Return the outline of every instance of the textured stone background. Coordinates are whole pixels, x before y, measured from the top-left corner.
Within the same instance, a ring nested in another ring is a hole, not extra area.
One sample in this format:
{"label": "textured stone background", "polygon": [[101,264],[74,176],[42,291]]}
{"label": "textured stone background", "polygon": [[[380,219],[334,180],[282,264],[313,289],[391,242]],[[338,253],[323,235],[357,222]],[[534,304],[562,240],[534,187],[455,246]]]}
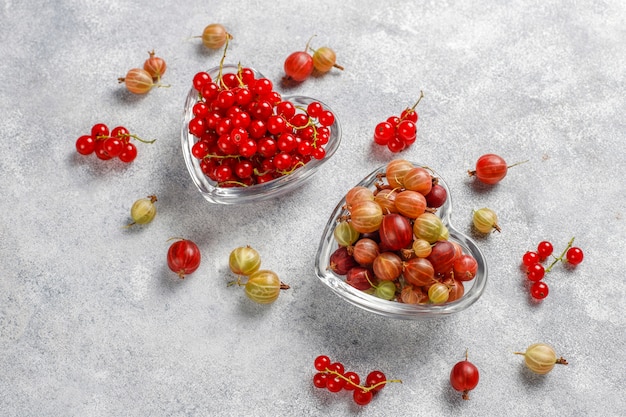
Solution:
{"label": "textured stone background", "polygon": [[[0,415],[5,416],[263,416],[314,415],[616,416],[625,414],[625,203],[626,5],[622,0],[360,1],[145,2],[116,0],[5,1],[0,2],[0,194]],[[452,189],[454,227],[474,237],[489,260],[489,284],[482,298],[466,312],[448,318],[415,322],[398,321],[368,314],[340,300],[317,279],[312,268],[321,230],[339,198],[364,175],[393,157],[371,145],[374,124],[412,104],[422,89],[426,95],[419,106],[419,141],[401,156],[436,168]],[[217,65],[221,53],[204,50],[196,36],[211,22],[222,22],[234,36],[227,61],[254,67],[278,83],[284,58],[314,35],[313,46],[331,45],[346,70],[309,80],[287,92],[317,97],[333,107],[343,126],[343,143],[334,157],[303,188],[274,201],[238,207],[213,206],[204,200],[191,183],[180,152],[181,110],[194,73]],[[390,385],[367,407],[357,408],[348,397],[312,388],[313,358],[325,353],[363,375],[376,367],[405,383]],[[251,304],[240,289],[228,287],[227,255],[234,247],[249,244],[260,250],[264,266],[275,270],[292,288],[268,308]],[[543,303],[531,303],[519,265],[522,254],[546,238],[560,248],[574,235],[587,258],[575,271],[557,267],[548,278],[552,293]],[[139,157],[130,167],[76,155],[73,142],[96,122],[126,126],[141,137],[158,139],[153,145],[139,146]],[[141,65],[152,48],[170,64],[163,81],[172,85],[138,98],[116,83],[130,68]],[[184,236],[198,242],[204,257],[200,270],[181,282],[167,269],[165,257],[172,236]],[[479,155],[495,151],[511,162],[529,159],[493,188],[478,187],[466,174]],[[552,344],[571,364],[542,377],[529,373],[514,352],[540,340]],[[449,387],[448,374],[467,348],[482,377],[469,402]],[[152,192],[159,196],[157,219],[146,227],[124,230],[131,202]],[[498,212],[503,232],[486,237],[475,236],[470,226],[471,210],[487,205]]]}

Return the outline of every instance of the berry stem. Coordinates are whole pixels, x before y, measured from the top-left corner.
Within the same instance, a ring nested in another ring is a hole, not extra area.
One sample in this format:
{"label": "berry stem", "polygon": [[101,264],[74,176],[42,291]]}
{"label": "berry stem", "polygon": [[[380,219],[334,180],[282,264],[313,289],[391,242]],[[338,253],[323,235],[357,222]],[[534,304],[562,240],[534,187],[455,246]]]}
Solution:
{"label": "berry stem", "polygon": [[229,43],[230,36],[226,36],[226,41],[225,41],[223,53],[221,59],[220,58],[219,69],[217,79],[220,84],[224,89],[227,86],[223,83],[222,79],[224,62],[226,57],[226,54]]}
{"label": "berry stem", "polygon": [[562,252],[559,257],[555,257],[555,258],[551,264],[545,269],[545,273],[551,272],[550,271],[555,264],[562,260],[566,253],[568,249],[572,247],[575,238],[573,237],[572,237],[565,249]]}
{"label": "berry stem", "polygon": [[415,109],[420,102],[424,95],[422,90],[420,90],[420,96],[416,102],[411,108],[411,110],[415,110]]}
{"label": "berry stem", "polygon": [[368,392],[388,383],[402,383],[402,380],[397,379],[393,380],[389,380],[381,381],[373,385],[367,387],[362,385],[356,384],[351,380],[340,373],[336,371],[326,368],[322,373],[330,374],[336,376],[345,381],[349,383],[356,389],[356,388],[360,389],[364,392]]}

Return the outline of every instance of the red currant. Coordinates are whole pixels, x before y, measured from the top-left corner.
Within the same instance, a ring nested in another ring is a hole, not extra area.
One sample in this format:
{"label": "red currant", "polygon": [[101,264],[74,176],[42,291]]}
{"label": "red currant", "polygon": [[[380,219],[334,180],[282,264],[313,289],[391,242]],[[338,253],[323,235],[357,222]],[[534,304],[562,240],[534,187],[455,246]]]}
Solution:
{"label": "red currant", "polygon": [[335,118],[334,114],[330,111],[328,110],[324,110],[326,111],[322,111],[320,115],[319,113],[318,119],[319,123],[323,126],[330,126],[334,123],[335,119]]}
{"label": "red currant", "polygon": [[340,377],[336,375],[329,375],[329,376],[326,382],[326,387],[330,392],[334,392],[335,393],[341,391],[344,387],[344,380]]}
{"label": "red currant", "polygon": [[358,388],[354,390],[353,397],[354,402],[359,405],[366,405],[370,403],[373,397],[373,395],[372,391],[366,391],[361,388]]}
{"label": "red currant", "polygon": [[326,371],[328,367],[331,363],[331,361],[329,357],[325,355],[321,355],[317,357],[316,357],[314,361],[314,367],[319,371]]}
{"label": "red currant", "polygon": [[212,80],[209,74],[205,72],[199,72],[194,75],[192,84],[196,90],[201,91],[204,85],[211,82]]}
{"label": "red currant", "polygon": [[386,145],[392,137],[393,138],[395,133],[394,128],[391,123],[385,121],[380,123],[375,127],[374,138],[375,143],[382,145]]}
{"label": "red currant", "polygon": [[373,391],[380,391],[386,384],[386,376],[380,371],[372,371],[367,375],[366,380],[366,386],[371,387]]}
{"label": "red currant", "polygon": [[96,145],[95,141],[91,135],[83,135],[77,139],[76,144],[76,148],[78,153],[82,155],[88,155],[94,152]]}
{"label": "red currant", "polygon": [[328,376],[328,374],[320,372],[319,372],[314,375],[313,379],[313,383],[315,387],[320,388],[326,388],[327,384]]}
{"label": "red currant", "polygon": [[108,137],[109,137],[109,130],[106,124],[100,123],[96,123],[98,124],[93,125],[91,129],[91,136],[96,140],[104,139]]}
{"label": "red currant", "polygon": [[571,247],[571,248],[567,250],[566,257],[568,263],[575,266],[576,265],[580,264],[583,260],[584,256],[583,252],[580,248],[576,247]]}
{"label": "red currant", "polygon": [[541,281],[538,281],[533,284],[530,289],[530,293],[533,298],[539,300],[546,298],[549,292],[549,290],[548,286],[545,282]]}
{"label": "red currant", "polygon": [[541,259],[544,259],[550,256],[553,252],[553,245],[548,241],[543,241],[538,244],[537,251],[537,253]]}
{"label": "red currant", "polygon": [[360,385],[360,379],[359,375],[354,372],[350,371],[344,374],[345,379],[344,382],[344,389],[349,390],[354,390],[356,386]]}
{"label": "red currant", "polygon": [[136,159],[137,154],[137,150],[136,146],[132,143],[125,143],[124,148],[118,157],[121,161],[125,163],[129,163]]}
{"label": "red currant", "polygon": [[528,270],[527,275],[529,280],[534,282],[539,281],[544,278],[545,272],[545,268],[540,263],[536,263],[527,268],[529,269]]}
{"label": "red currant", "polygon": [[540,261],[539,255],[535,252],[529,251],[523,255],[522,259],[523,265],[527,267],[528,268],[537,263]]}

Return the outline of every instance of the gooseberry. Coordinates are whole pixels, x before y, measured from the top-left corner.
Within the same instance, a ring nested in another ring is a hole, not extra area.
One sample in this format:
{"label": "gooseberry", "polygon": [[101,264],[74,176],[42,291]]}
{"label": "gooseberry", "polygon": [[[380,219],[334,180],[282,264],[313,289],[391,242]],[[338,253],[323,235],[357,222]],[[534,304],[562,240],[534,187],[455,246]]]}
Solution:
{"label": "gooseberry", "polygon": [[393,252],[382,252],[375,259],[372,266],[375,276],[379,279],[385,281],[392,281],[399,277],[403,269],[403,264],[401,258]]}
{"label": "gooseberry", "polygon": [[341,246],[331,254],[329,259],[330,263],[329,268],[331,270],[335,273],[339,275],[346,275],[349,270],[358,265],[354,258],[350,253],[346,246]]}
{"label": "gooseberry", "polygon": [[405,189],[418,192],[424,195],[426,195],[431,191],[432,187],[432,177],[430,173],[425,169],[421,167],[414,167],[407,171],[402,180],[402,184]]}
{"label": "gooseberry", "polygon": [[334,237],[337,242],[340,246],[349,246],[356,242],[360,235],[353,227],[350,222],[344,220],[339,223],[335,228],[333,232]]}
{"label": "gooseberry", "polygon": [[156,195],[150,195],[150,196],[136,200],[133,204],[131,208],[130,213],[133,222],[128,225],[129,226],[136,224],[145,224],[149,223],[153,220],[156,215],[157,211],[155,204],[154,204],[157,200]]}
{"label": "gooseberry", "polygon": [[354,229],[361,233],[370,233],[378,230],[383,219],[383,211],[379,204],[373,201],[363,201],[350,209],[350,220]]}
{"label": "gooseberry", "polygon": [[516,354],[524,356],[526,366],[534,373],[542,375],[549,373],[553,369],[555,364],[567,365],[569,363],[562,357],[558,358],[552,346],[544,343],[534,343],[527,348],[525,352],[513,352]]}
{"label": "gooseberry", "polygon": [[184,279],[189,274],[193,273],[200,266],[201,258],[201,254],[199,248],[193,241],[185,239],[180,239],[173,243],[168,249],[167,258],[168,267],[179,276],[179,278]]}
{"label": "gooseberry", "polygon": [[479,381],[479,372],[477,367],[472,363],[468,361],[467,352],[466,350],[466,356],[465,360],[456,363],[452,369],[450,375],[450,381],[451,385],[455,390],[463,393],[461,397],[465,400],[469,400],[469,391],[475,389]]}
{"label": "gooseberry", "polygon": [[354,245],[352,250],[352,254],[356,262],[363,266],[368,266],[372,264],[380,252],[378,243],[370,238],[360,238]]}
{"label": "gooseberry", "polygon": [[407,218],[399,214],[393,213],[384,215],[379,230],[380,241],[389,249],[393,251],[396,251],[411,245],[413,238],[413,234],[412,227]]}
{"label": "gooseberry", "polygon": [[477,179],[483,183],[491,185],[498,183],[505,177],[508,171],[507,169],[528,161],[519,162],[509,166],[503,158],[495,154],[484,154],[477,160],[475,169],[474,171],[470,170],[468,172],[469,176],[476,176]]}
{"label": "gooseberry", "polygon": [[498,218],[496,212],[489,208],[481,208],[473,212],[473,222],[474,226],[479,232],[484,233],[489,233],[495,230],[500,232],[501,230],[498,224]]}
{"label": "gooseberry", "polygon": [[448,301],[449,295],[449,291],[448,287],[444,284],[440,282],[436,282],[430,286],[428,290],[428,297],[431,303],[436,304],[440,304],[444,303]]}
{"label": "gooseberry", "polygon": [[423,239],[432,244],[438,241],[442,231],[443,225],[442,220],[436,215],[429,212],[425,212],[416,218],[413,224],[413,232],[417,238]]}
{"label": "gooseberry", "polygon": [[155,56],[155,50],[149,52],[149,57],[144,63],[143,69],[145,70],[152,76],[153,80],[159,81],[161,77],[165,72],[167,68],[167,65],[164,59],[159,57]]}
{"label": "gooseberry", "polygon": [[118,83],[124,83],[128,91],[135,94],[145,94],[149,92],[155,85],[152,76],[149,72],[144,69],[137,68],[133,68],[128,71],[125,77],[118,78]]}
{"label": "gooseberry", "polygon": [[324,46],[313,50],[312,62],[316,70],[322,73],[325,73],[329,71],[334,67],[340,70],[344,70],[344,67],[336,64],[336,53],[330,48]]}
{"label": "gooseberry", "polygon": [[210,49],[218,49],[225,45],[225,44],[228,39],[232,39],[232,35],[226,31],[226,28],[221,24],[217,23],[213,23],[206,26],[201,37],[203,45]]}
{"label": "gooseberry", "polygon": [[285,288],[285,284],[282,284],[278,276],[275,272],[268,270],[258,270],[249,276],[248,280],[245,285],[245,293],[250,299],[260,304],[266,304],[273,303],[279,296],[280,290]]}
{"label": "gooseberry", "polygon": [[249,246],[244,246],[233,249],[229,256],[229,266],[232,272],[238,275],[248,276],[259,270],[261,265],[261,260],[260,255],[257,250]]}

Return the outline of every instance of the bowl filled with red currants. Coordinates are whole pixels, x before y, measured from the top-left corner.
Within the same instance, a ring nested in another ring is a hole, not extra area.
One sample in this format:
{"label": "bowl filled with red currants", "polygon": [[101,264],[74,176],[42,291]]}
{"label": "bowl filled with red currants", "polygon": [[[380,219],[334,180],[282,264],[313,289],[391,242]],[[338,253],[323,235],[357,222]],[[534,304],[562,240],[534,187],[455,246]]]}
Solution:
{"label": "bowl filled with red currants", "polygon": [[237,65],[221,65],[217,67],[196,73],[193,79],[193,84],[185,101],[181,137],[184,159],[192,180],[205,199],[212,203],[233,204],[256,202],[280,196],[297,188],[312,176],[337,151],[341,138],[341,127],[333,111],[324,103],[313,98],[302,96],[282,97],[274,88],[272,82],[254,69]]}
{"label": "bowl filled with red currants", "polygon": [[395,159],[373,171],[349,190],[333,211],[323,232],[316,256],[316,276],[343,299],[367,311],[392,318],[411,320],[444,316],[465,310],[481,297],[487,283],[487,264],[484,256],[473,240],[456,230],[451,223],[452,205],[448,185],[434,170],[421,164],[401,159]]}

